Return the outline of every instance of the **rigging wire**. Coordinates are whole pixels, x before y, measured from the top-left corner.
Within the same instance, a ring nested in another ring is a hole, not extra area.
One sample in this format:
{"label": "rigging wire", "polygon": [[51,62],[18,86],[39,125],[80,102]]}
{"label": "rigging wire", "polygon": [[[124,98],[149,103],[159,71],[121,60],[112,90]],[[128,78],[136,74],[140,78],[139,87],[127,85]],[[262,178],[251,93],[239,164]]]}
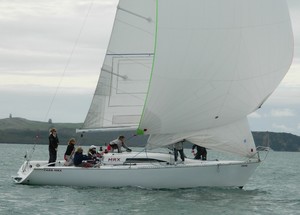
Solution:
{"label": "rigging wire", "polygon": [[89,7],[85,16],[83,22],[81,26],[78,34],[73,46],[70,54],[68,58],[62,74],[59,81],[53,96],[50,103],[44,119],[45,122],[48,117],[49,113],[53,105],[55,99],[57,95],[59,89],[64,78],[66,72],[68,68],[74,53],[80,38],[86,23],[88,17],[92,7],[94,3],[94,0],[92,0],[90,3]]}
{"label": "rigging wire", "polygon": [[[50,103],[47,111],[44,118],[44,121],[48,120],[47,119],[56,97],[59,89],[64,78],[66,72],[68,68],[74,53],[80,38],[86,23],[88,17],[90,13],[92,7],[94,3],[94,0],[91,0],[89,7],[85,16],[84,17],[83,21],[78,34],[75,41],[70,54],[68,58],[62,74],[59,81],[53,96]],[[35,148],[38,142],[39,136],[40,135],[36,135],[36,140],[35,138],[34,144],[30,153],[26,152],[26,153],[24,157],[28,163],[30,161],[35,150]]]}

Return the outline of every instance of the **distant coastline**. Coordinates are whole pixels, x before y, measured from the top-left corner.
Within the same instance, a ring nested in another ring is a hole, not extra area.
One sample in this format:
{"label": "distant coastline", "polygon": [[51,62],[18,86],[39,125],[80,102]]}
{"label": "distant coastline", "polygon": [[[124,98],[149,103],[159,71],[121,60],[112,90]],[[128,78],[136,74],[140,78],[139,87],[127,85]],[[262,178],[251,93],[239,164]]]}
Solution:
{"label": "distant coastline", "polygon": [[[82,137],[80,134],[76,134],[75,130],[82,127],[83,123],[61,123],[47,122],[33,121],[22,118],[15,117],[0,119],[0,143],[13,144],[32,144],[36,143],[41,144],[48,144],[48,130],[53,127],[57,128],[60,140],[60,144],[67,144],[67,141],[74,136],[81,145],[103,145],[120,135],[125,135],[131,147],[143,147],[147,140],[147,136],[134,136],[134,132],[130,131],[126,131],[121,133],[117,132],[107,132],[84,134]],[[275,151],[283,151],[300,152],[300,137],[289,133],[283,133],[260,131],[254,131],[252,132],[256,146],[262,146],[269,147]],[[189,143],[187,147],[192,146]]]}

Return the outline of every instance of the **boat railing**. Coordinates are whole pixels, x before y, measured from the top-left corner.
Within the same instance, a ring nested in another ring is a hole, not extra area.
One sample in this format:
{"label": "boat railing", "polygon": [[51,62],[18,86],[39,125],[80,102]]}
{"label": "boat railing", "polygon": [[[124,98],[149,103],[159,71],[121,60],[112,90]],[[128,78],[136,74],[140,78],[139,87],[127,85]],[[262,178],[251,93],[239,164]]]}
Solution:
{"label": "boat railing", "polygon": [[63,163],[60,161],[55,161],[57,162],[47,163],[43,165],[39,166],[36,166],[42,168],[49,167],[53,167],[55,166],[50,166],[54,164],[56,167],[56,164],[59,164],[59,166],[63,166]]}
{"label": "boat railing", "polygon": [[29,161],[30,160],[26,160],[26,162],[21,166],[21,170],[23,173],[27,171],[27,170],[31,168]]}
{"label": "boat railing", "polygon": [[[259,146],[255,149],[257,150],[256,155],[257,153],[258,158],[260,161],[264,161],[267,157],[268,154],[270,150],[270,147],[260,146]],[[262,157],[263,154],[263,159]]]}

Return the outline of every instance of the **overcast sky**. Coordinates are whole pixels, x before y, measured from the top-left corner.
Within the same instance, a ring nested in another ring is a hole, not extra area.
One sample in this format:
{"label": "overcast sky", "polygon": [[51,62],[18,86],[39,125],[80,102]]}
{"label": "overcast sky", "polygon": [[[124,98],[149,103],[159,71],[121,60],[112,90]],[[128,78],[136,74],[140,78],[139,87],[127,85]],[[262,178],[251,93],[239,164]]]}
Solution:
{"label": "overcast sky", "polygon": [[[0,118],[7,118],[11,113],[13,117],[20,117],[32,120],[46,121],[50,118],[55,122],[83,122],[87,112],[93,95],[108,42],[118,0],[4,0],[0,0]],[[255,131],[264,131],[287,132],[300,135],[300,0],[288,0],[295,39],[295,50],[293,63],[287,75],[280,85],[260,110],[249,116],[251,129]]]}

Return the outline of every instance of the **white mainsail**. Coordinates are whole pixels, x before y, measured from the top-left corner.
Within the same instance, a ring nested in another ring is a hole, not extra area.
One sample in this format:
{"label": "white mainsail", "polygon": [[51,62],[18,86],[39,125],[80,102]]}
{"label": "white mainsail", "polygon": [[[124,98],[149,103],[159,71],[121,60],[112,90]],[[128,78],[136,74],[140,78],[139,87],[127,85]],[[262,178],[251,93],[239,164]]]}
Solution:
{"label": "white mainsail", "polygon": [[93,100],[83,126],[84,129],[110,128],[119,127],[129,128],[133,125],[136,129],[140,119],[149,84],[149,80],[151,73],[154,50],[155,14],[156,16],[155,1],[151,0],[121,0],[119,3],[110,40]]}
{"label": "white mainsail", "polygon": [[231,0],[226,1],[212,0],[120,0],[110,41],[93,101],[84,124],[84,128],[94,128],[138,126],[139,130],[150,135],[148,147],[158,147],[176,142],[182,139],[187,139],[194,143],[218,150],[231,152],[250,157],[255,153],[255,145],[248,124],[246,116],[259,108],[278,85],[288,70],[293,56],[293,38],[287,4],[285,0],[245,0],[241,1]]}

